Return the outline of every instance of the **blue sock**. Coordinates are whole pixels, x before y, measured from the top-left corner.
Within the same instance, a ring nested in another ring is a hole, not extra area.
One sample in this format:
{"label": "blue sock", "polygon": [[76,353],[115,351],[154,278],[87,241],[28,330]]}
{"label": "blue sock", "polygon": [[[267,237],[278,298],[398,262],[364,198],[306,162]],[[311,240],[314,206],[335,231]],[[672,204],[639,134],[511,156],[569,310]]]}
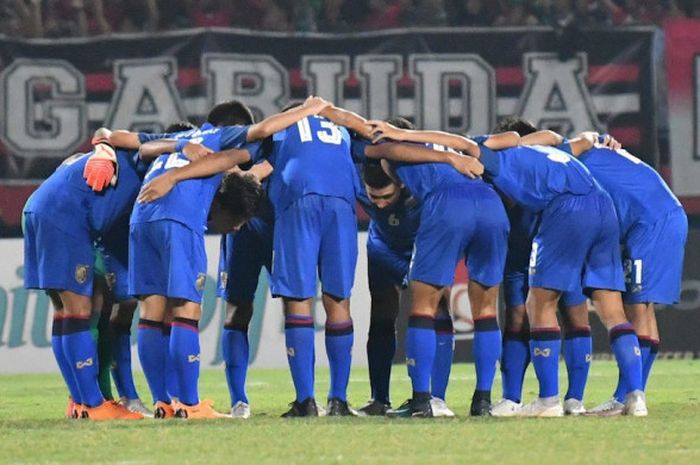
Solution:
{"label": "blue sock", "polygon": [[164,353],[165,367],[165,385],[168,396],[171,399],[179,399],[179,394],[180,390],[178,377],[174,362],[170,350],[170,341],[172,329],[172,324],[164,322],[162,328],[162,344]]}
{"label": "blue sock", "polygon": [[170,353],[177,377],[179,388],[179,401],[186,405],[196,405],[199,403],[198,386],[200,367],[200,350],[198,324],[197,320],[177,317],[173,320],[170,339]]}
{"label": "blue sock", "polygon": [[367,350],[370,384],[372,393],[371,398],[386,404],[390,404],[390,380],[392,363],[396,348],[396,332],[394,319],[383,319],[375,318],[370,321],[369,333],[367,343]]}
{"label": "blue sock", "polygon": [[170,403],[171,400],[167,392],[165,379],[166,355],[166,349],[162,343],[162,323],[145,319],[139,319],[137,338],[137,346],[139,359],[153,398],[153,402],[161,402]]}
{"label": "blue sock", "polygon": [[410,316],[406,336],[405,346],[408,374],[412,381],[413,395],[414,399],[430,397],[430,381],[435,357],[436,349],[435,321],[432,317],[418,316]]}
{"label": "blue sock", "polygon": [[138,399],[138,395],[134,384],[131,363],[131,334],[129,326],[112,323],[112,328],[114,335],[112,343],[112,347],[113,363],[111,372],[119,395],[128,399]]}
{"label": "blue sock", "polygon": [[[659,350],[659,340],[651,339],[650,341],[649,352],[644,359],[644,348],[640,347],[642,349],[643,365],[642,379],[644,388],[646,391],[646,386],[650,372],[655,360]],[[641,339],[640,344],[641,346]]]}
{"label": "blue sock", "polygon": [[621,380],[620,384],[624,386],[623,400],[625,394],[635,390],[643,390],[642,379],[642,362],[638,339],[634,331],[633,326],[629,323],[624,323],[614,327],[609,331],[610,343],[617,362]]}
{"label": "blue sock", "polygon": [[100,405],[105,401],[99,388],[97,376],[99,371],[96,344],[90,332],[89,319],[66,317],[63,321],[63,329],[62,346],[64,355],[70,364],[70,368],[76,383],[83,404],[89,407],[95,407]]}
{"label": "blue sock", "polygon": [[537,377],[539,384],[539,397],[544,398],[558,396],[559,392],[558,385],[558,372],[559,358],[561,347],[561,335],[559,327],[541,327],[539,328],[531,328],[530,333],[530,346],[531,358]]}
{"label": "blue sock", "polygon": [[530,361],[529,337],[529,332],[515,332],[505,331],[503,338],[503,348],[500,366],[502,379],[503,393],[503,398],[520,403],[522,396],[522,391],[525,372]]}
{"label": "blue sock", "polygon": [[222,349],[222,356],[225,363],[225,371],[232,407],[238,402],[249,403],[246,391],[246,381],[249,358],[249,346],[247,334],[248,326],[240,326],[233,324],[224,326],[221,343]]}
{"label": "blue sock", "polygon": [[71,370],[71,364],[64,353],[62,341],[63,339],[63,319],[54,317],[52,327],[52,331],[51,346],[62,376],[66,384],[73,402],[78,404],[82,403],[80,393],[75,379]]}
{"label": "blue sock", "polygon": [[[641,356],[642,370],[642,384],[646,389],[646,382],[649,372],[645,371],[647,362],[648,362],[651,350],[652,342],[651,338],[647,336],[638,336],[638,338]],[[622,378],[621,371],[618,375],[618,382],[613,397],[619,402],[623,402],[628,391],[627,387]],[[649,364],[649,369],[652,367]]]}
{"label": "blue sock", "polygon": [[497,363],[501,356],[502,343],[501,338],[501,334],[496,316],[475,319],[474,324],[474,333],[473,352],[476,375],[476,391],[490,394],[495,376]]}
{"label": "blue sock", "polygon": [[431,377],[431,395],[438,398],[445,400],[446,396],[446,390],[448,386],[453,361],[454,347],[454,330],[452,320],[450,315],[440,314],[435,321],[436,337],[436,350]]}
{"label": "blue sock", "polygon": [[584,393],[588,377],[592,352],[592,344],[591,331],[589,326],[578,327],[566,332],[564,340],[564,355],[568,376],[568,389],[564,399],[572,399],[583,400]]}
{"label": "blue sock", "polygon": [[314,340],[315,331],[312,316],[289,315],[285,319],[285,337],[287,353],[287,357],[296,393],[296,402],[302,402],[309,398],[314,398],[314,365],[315,361]]}
{"label": "blue sock", "polygon": [[328,398],[335,398],[343,401],[347,401],[347,388],[349,380],[351,364],[352,349],[354,338],[354,333],[352,320],[336,323],[326,323],[325,330],[325,339],[326,351],[329,362],[330,372],[330,388]]}

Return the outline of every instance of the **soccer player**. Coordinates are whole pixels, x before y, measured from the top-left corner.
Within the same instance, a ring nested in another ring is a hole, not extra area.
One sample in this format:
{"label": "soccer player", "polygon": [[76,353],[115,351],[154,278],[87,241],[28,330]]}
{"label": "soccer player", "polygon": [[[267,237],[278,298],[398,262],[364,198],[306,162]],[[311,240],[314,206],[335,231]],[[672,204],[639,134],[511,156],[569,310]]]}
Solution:
{"label": "soccer player", "polygon": [[[231,417],[246,419],[251,415],[250,405],[246,391],[246,381],[249,359],[248,329],[253,313],[254,298],[260,274],[263,266],[269,274],[271,270],[274,216],[269,200],[265,196],[254,217],[249,220],[238,230],[222,236],[219,267],[218,296],[226,301],[226,316],[221,341],[222,353],[225,364],[226,378],[231,400]],[[263,189],[267,191],[267,177],[272,173],[272,167],[266,160],[253,166],[247,173],[254,175],[263,184]]]}
{"label": "soccer player", "polygon": [[[359,192],[358,200],[370,217],[367,242],[367,269],[371,301],[371,313],[367,349],[371,391],[372,395],[370,401],[358,410],[359,414],[368,416],[385,415],[391,407],[389,393],[391,367],[396,345],[396,333],[395,324],[399,308],[399,293],[407,276],[415,237],[420,221],[420,202],[400,184],[386,174],[380,163],[371,161],[356,164],[364,186]],[[454,333],[448,306],[449,294],[441,299],[437,323],[438,349],[431,379],[432,408],[435,416],[455,416],[445,403],[445,395],[452,363],[454,339]]]}
{"label": "soccer player", "polygon": [[[592,148],[576,156],[587,167],[601,186],[610,194],[618,214],[625,278],[625,290],[622,295],[626,314],[632,324],[639,339],[642,364],[642,388],[644,389],[658,349],[659,337],[654,310],[654,303],[670,304],[679,303],[684,251],[688,230],[687,217],[680,203],[660,176],[654,169],[622,148],[614,149],[597,144]],[[630,389],[624,377],[620,377],[613,398],[593,409],[589,413],[604,415],[618,415],[626,412],[625,395]]]}
{"label": "soccer player", "polygon": [[[206,276],[206,260],[203,235],[210,214],[212,228],[224,232],[239,227],[254,214],[262,192],[259,182],[252,177],[231,173],[223,178],[219,175],[190,180],[179,185],[168,195],[152,203],[137,203],[131,217],[129,269],[129,292],[143,300],[139,343],[143,366],[156,401],[156,414],[168,417],[174,409],[177,416],[191,419],[220,418],[209,402],[200,402],[198,393],[199,361],[198,321],[201,315],[200,304]],[[212,150],[242,147],[247,142],[262,139],[307,116],[318,113],[327,103],[319,99],[311,98],[296,110],[272,116],[261,122],[250,125],[252,117],[248,108],[237,102],[220,103],[209,112],[207,124],[190,134],[175,134],[177,142],[155,141],[156,144],[171,144],[170,149],[179,150],[192,138]],[[177,407],[173,408],[165,388],[163,365],[165,357],[156,337],[151,334],[158,331],[168,309],[173,315],[170,350],[180,390]],[[155,160],[147,176],[146,182],[173,171],[177,166],[186,166],[190,161],[177,152]],[[250,151],[259,150],[259,144],[238,152],[244,154],[243,164],[251,159]],[[189,266],[181,267],[183,259]]]}
{"label": "soccer player", "polygon": [[[540,215],[540,221],[532,243],[529,266],[529,290],[527,302],[531,333],[530,352],[540,386],[539,398],[521,409],[520,414],[526,416],[562,416],[563,412],[558,390],[558,360],[561,346],[560,331],[556,317],[556,308],[562,292],[575,290],[580,286],[590,295],[603,323],[609,331],[612,345],[621,374],[626,384],[625,414],[643,417],[647,412],[642,386],[640,349],[633,328],[625,316],[620,293],[624,286],[620,257],[617,248],[619,229],[612,200],[595,181],[589,171],[572,156],[553,147],[544,146],[518,147],[497,151],[490,150],[482,145],[478,158],[484,165],[486,179],[507,196],[527,209]],[[407,137],[418,142],[430,141],[446,145],[458,150],[470,147],[465,137],[437,132],[413,132]]]}
{"label": "soccer player", "polygon": [[[496,317],[496,302],[504,265],[509,225],[503,204],[493,188],[479,179],[469,179],[444,164],[408,164],[392,162],[384,165],[389,174],[397,177],[413,195],[419,198],[423,204],[420,224],[416,238],[409,275],[412,299],[406,342],[407,365],[413,388],[412,398],[398,409],[389,413],[393,416],[433,417],[429,385],[436,354],[436,321],[438,303],[444,292],[453,282],[455,264],[464,257],[470,271],[469,295],[476,322],[475,349],[477,384],[470,409],[471,415],[487,415],[490,408],[490,391],[500,350],[500,334]],[[390,136],[387,130],[383,136],[393,140],[402,140],[402,130],[384,123],[370,122],[382,129],[397,129]],[[465,147],[464,153],[475,154],[479,150],[476,143],[471,142],[471,147]]]}
{"label": "soccer player", "polygon": [[[52,334],[52,348],[61,372],[76,405],[76,414],[92,420],[133,419],[144,418],[141,414],[130,412],[121,405],[104,399],[97,383],[97,356],[96,345],[90,333],[89,322],[93,307],[92,303],[95,255],[94,242],[99,235],[108,230],[135,199],[142,179],[142,169],[134,152],[117,150],[104,143],[105,132],[99,132],[94,151],[71,158],[45,181],[28,201],[23,214],[25,251],[25,287],[48,290],[56,305]],[[122,167],[118,185],[97,196],[85,183],[83,174],[89,160],[102,157],[118,160]]]}

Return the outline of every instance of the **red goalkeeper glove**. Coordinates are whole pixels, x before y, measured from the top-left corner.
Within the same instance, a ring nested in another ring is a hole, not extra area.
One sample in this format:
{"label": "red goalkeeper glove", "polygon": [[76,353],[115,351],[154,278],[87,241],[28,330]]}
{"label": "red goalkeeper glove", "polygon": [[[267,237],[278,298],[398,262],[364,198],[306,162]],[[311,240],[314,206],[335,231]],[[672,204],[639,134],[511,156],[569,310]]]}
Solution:
{"label": "red goalkeeper glove", "polygon": [[94,191],[99,192],[109,185],[116,186],[118,171],[118,165],[115,151],[113,147],[104,140],[92,140],[95,145],[94,150],[94,154],[90,156],[85,166],[83,175],[86,180],[87,185],[91,187]]}

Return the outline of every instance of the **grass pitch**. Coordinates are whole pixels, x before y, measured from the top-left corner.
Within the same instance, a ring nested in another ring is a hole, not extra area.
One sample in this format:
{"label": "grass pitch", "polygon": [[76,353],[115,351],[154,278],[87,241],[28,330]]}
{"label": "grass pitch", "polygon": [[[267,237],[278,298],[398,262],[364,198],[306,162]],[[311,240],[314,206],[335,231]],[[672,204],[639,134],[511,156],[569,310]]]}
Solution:
{"label": "grass pitch", "polygon": [[[286,420],[278,418],[294,395],[287,370],[252,370],[249,377],[249,391],[254,417],[247,421],[219,420],[211,422],[153,421],[98,423],[61,419],[67,397],[59,375],[0,376],[0,463],[41,464],[105,463],[116,464],[202,463],[213,464],[403,464],[579,464],[700,464],[700,361],[661,361],[655,365],[648,388],[649,418],[621,418],[516,419],[469,418],[466,414],[474,382],[473,365],[455,365],[447,400],[459,418],[432,420],[401,420],[354,418],[330,418]],[[589,407],[608,398],[616,379],[616,368],[612,362],[595,361],[592,367],[586,401]],[[201,382],[201,395],[214,400],[219,410],[226,411],[228,395],[222,370],[204,370]],[[359,407],[368,397],[367,369],[355,369],[350,384],[350,400]],[[403,367],[395,365],[392,386],[394,404],[401,403],[411,390]],[[328,387],[328,370],[318,370],[317,397],[324,398]],[[525,389],[525,400],[532,399],[536,392],[534,376],[529,369]],[[139,373],[136,384],[145,399],[148,392],[143,378]],[[497,378],[495,392],[500,393],[500,382]]]}

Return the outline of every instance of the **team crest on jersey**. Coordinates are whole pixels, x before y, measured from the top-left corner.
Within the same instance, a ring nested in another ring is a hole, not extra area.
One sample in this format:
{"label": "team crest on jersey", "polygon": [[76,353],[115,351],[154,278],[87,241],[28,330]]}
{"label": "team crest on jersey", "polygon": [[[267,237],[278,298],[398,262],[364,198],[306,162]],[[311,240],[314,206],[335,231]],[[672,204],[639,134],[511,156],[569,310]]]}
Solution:
{"label": "team crest on jersey", "polygon": [[113,291],[114,291],[116,284],[117,278],[115,273],[109,272],[104,275],[106,283],[108,290]]}
{"label": "team crest on jersey", "polygon": [[84,284],[87,280],[89,272],[90,267],[89,265],[85,265],[79,264],[80,265],[76,265],[74,276],[75,280],[80,284]]}
{"label": "team crest on jersey", "polygon": [[228,273],[224,271],[222,271],[219,276],[220,284],[221,288],[224,289],[227,287],[228,275]]}
{"label": "team crest on jersey", "polygon": [[533,352],[535,357],[536,356],[549,357],[551,354],[551,349],[549,348],[541,349],[536,347]]}
{"label": "team crest on jersey", "polygon": [[206,279],[206,274],[204,273],[198,273],[195,283],[196,287],[197,290],[201,292],[204,288]]}

